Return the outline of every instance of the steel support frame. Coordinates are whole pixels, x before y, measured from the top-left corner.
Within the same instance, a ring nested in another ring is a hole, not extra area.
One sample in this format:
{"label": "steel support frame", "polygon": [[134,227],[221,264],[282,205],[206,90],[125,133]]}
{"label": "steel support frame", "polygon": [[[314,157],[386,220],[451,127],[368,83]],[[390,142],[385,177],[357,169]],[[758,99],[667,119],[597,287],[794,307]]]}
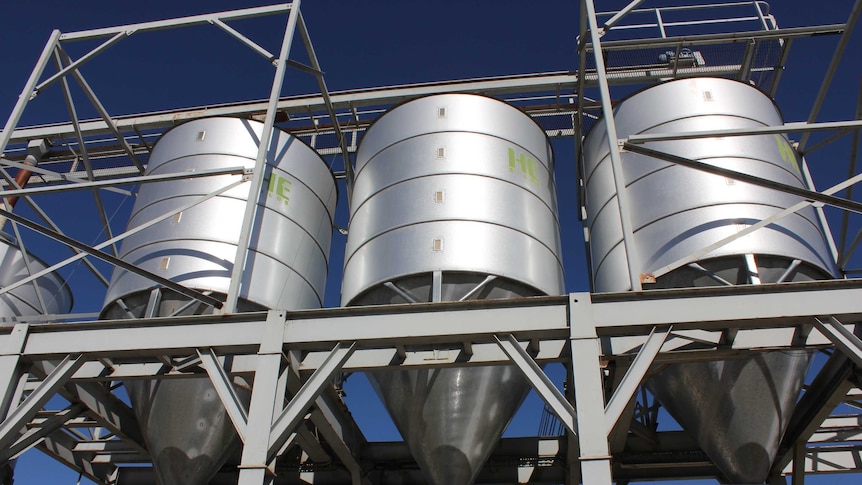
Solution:
{"label": "steel support frame", "polygon": [[275,63],[276,70],[272,84],[253,173],[251,181],[237,247],[236,255],[234,260],[224,310],[228,312],[236,312],[242,281],[242,275],[244,271],[253,229],[257,219],[257,208],[265,176],[264,172],[267,154],[271,149],[270,145],[277,107],[287,67],[287,61],[299,18],[300,0],[294,0],[291,6],[282,42],[280,54]]}
{"label": "steel support frame", "polygon": [[[615,191],[620,219],[623,243],[625,250],[631,290],[640,291],[642,287],[639,269],[641,264],[636,258],[637,253],[634,246],[633,225],[629,209],[630,205],[625,187],[625,177],[620,152],[620,148],[617,143],[617,135],[611,98],[601,45],[601,32],[598,26],[595,6],[593,0],[583,0],[584,11],[586,16],[597,76],[604,123],[608,138],[608,145],[615,187]],[[580,49],[586,48],[580,45]]]}
{"label": "steel support frame", "polygon": [[[14,365],[17,359],[56,361],[70,353],[86,355],[56,367],[27,406],[18,408],[3,427],[5,440],[16,439],[25,417],[39,408],[43,398],[64,385],[88,386],[88,380],[158,377],[159,367],[122,363],[127,357],[150,358],[202,349],[201,360],[208,373],[226,385],[228,374],[255,372],[251,404],[244,429],[245,445],[240,475],[242,484],[271,483],[273,462],[314,403],[323,411],[319,397],[333,374],[343,367],[366,369],[391,365],[397,344],[433,346],[460,345],[466,337],[473,343],[474,356],[481,356],[480,344],[489,343],[500,349],[490,363],[512,362],[522,370],[533,369],[531,382],[543,396],[558,394],[550,403],[560,410],[570,431],[576,430],[583,483],[611,483],[611,470],[608,436],[623,404],[628,403],[652,363],[672,361],[675,354],[671,337],[698,327],[720,333],[725,328],[791,329],[820,315],[830,315],[839,320],[862,319],[862,285],[854,281],[811,284],[760,285],[755,288],[734,287],[594,295],[579,293],[558,297],[410,305],[411,313],[404,313],[404,306],[262,313],[74,323],[61,327],[45,324],[9,327],[0,338],[4,360]],[[562,360],[571,363],[575,406],[569,403],[544,376],[527,349],[532,339],[540,342],[561,340],[568,343],[568,350],[551,358],[539,351],[539,361]],[[282,410],[279,388],[286,371],[284,351],[298,355],[299,371],[314,373]],[[606,406],[603,388],[603,360],[636,356]],[[638,338],[634,348],[599,346],[599,338]],[[761,349],[798,348],[798,343],[767,337],[771,344]],[[354,483],[362,483],[362,467],[347,460]],[[7,372],[1,383],[9,390],[20,382],[14,372]],[[234,355],[230,369],[222,365],[216,355]],[[817,349],[828,343],[822,335],[808,343]],[[112,375],[98,359],[109,359],[118,375]],[[712,359],[719,355],[715,350],[701,352],[699,359]],[[314,353],[327,356],[322,362],[309,358]],[[429,361],[407,361],[407,365],[429,365]],[[473,365],[470,361],[433,365]],[[391,354],[379,355],[382,349],[390,349]],[[733,345],[742,349],[739,337]],[[462,325],[469,320],[474,328]]]}

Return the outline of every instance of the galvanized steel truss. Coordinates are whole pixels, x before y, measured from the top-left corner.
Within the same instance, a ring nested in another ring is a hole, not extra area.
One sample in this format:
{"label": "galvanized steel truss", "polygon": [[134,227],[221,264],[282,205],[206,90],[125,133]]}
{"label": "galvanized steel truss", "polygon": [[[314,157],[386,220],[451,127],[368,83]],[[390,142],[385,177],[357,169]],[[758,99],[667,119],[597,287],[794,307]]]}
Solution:
{"label": "galvanized steel truss", "polygon": [[[860,409],[857,370],[862,361],[862,343],[849,323],[862,319],[862,287],[855,281],[641,292],[642,275],[629,271],[633,293],[553,297],[494,302],[437,303],[386,307],[263,313],[72,323],[61,326],[38,322],[93,315],[37,317],[5,328],[0,336],[0,398],[9,411],[0,427],[1,460],[35,446],[100,483],[147,483],[146,471],[116,465],[149,460],[134,415],[112,392],[112,383],[126,379],[177,378],[206,374],[211,379],[245,445],[237,480],[241,483],[273,483],[276,469],[288,484],[306,472],[331,482],[374,483],[386,475],[376,465],[411,461],[402,447],[367,444],[330,386],[330,377],[338,372],[421,365],[446,366],[512,362],[518,366],[568,430],[567,437],[505,440],[482,479],[523,483],[604,483],[663,477],[714,476],[718,473],[683,432],[656,432],[649,417],[631,423],[636,407],[647,414],[652,405],[636,391],[654,367],[676,362],[736,358],[767,350],[794,348],[831,350],[833,355],[807,390],[787,433],[772,474],[792,473],[797,484],[805,473],[857,470],[859,416],[829,415],[839,403]],[[771,72],[768,93],[775,94],[792,42],[815,34],[841,36],[808,120],[773,128],[611,138],[611,156],[649,141],[769,133],[804,133],[798,149],[809,153],[849,133],[858,141],[859,120],[815,122],[862,5],[858,0],[844,24],[781,30],[759,2],[738,2],[730,5],[753,5],[753,15],[725,22],[759,21],[758,30],[695,36],[673,36],[660,8],[639,10],[643,0],[636,0],[620,12],[596,13],[592,0],[582,1],[578,71],[444,82],[329,93],[297,1],[287,4],[73,33],[53,32],[0,137],[5,197],[22,196],[43,216],[54,233],[64,234],[32,198],[38,194],[80,190],[121,189],[128,184],[156,183],[166,177],[140,176],[150,140],[180,120],[222,115],[257,116],[271,128],[282,113],[288,115],[290,132],[308,138],[321,154],[341,154],[346,178],[351,178],[348,154],[354,151],[359,134],[388,106],[425,93],[478,92],[510,99],[533,116],[568,120],[566,124],[545,128],[550,137],[575,137],[579,147],[584,128],[600,109],[609,132],[613,133],[611,86],[709,74],[748,80],[753,73]],[[77,68],[133,33],[209,23],[237,39],[276,67],[270,98],[264,101],[116,117],[108,114]],[[17,127],[28,100],[59,82],[72,121],[50,126]],[[277,57],[227,24],[231,19],[288,13],[282,48]],[[6,168],[23,168],[24,144],[49,138],[72,152],[49,151],[36,171],[44,183],[20,190]],[[705,67],[680,63],[682,49],[742,42],[746,45],[739,64]],[[666,47],[678,61],[665,66],[604,66],[603,53]],[[821,192],[804,193],[802,205],[832,203],[856,209],[849,191],[856,182],[854,148],[848,180]],[[320,94],[281,98],[281,84],[286,67],[296,67],[317,77]],[[567,362],[573,381],[567,396],[550,383],[536,363]],[[67,77],[74,77],[101,116],[101,120],[78,120]],[[244,409],[227,384],[232,373],[255,376],[250,409]],[[615,29],[656,28],[660,34],[648,40],[603,42],[602,37]],[[73,61],[61,47],[65,41],[108,38],[89,53]],[[759,42],[781,43],[781,54],[773,65],[757,65],[753,56]],[[107,239],[51,268],[67,264],[114,245],[130,233],[112,235],[106,221]],[[312,63],[305,66],[287,58],[297,29]],[[256,170],[228,172],[258,188],[265,144],[261,143]],[[847,264],[861,236],[847,244],[847,223],[843,223],[838,260]],[[284,472],[291,443],[298,443],[308,459]],[[42,410],[44,402],[57,392],[72,403],[59,412]],[[227,310],[235,304],[244,254],[238,254]],[[628,13],[653,12],[655,23],[625,24]],[[837,131],[836,135],[806,150],[810,132]],[[256,210],[248,204],[242,235],[250,238]],[[656,466],[655,456],[673,449],[676,461]],[[104,157],[122,161],[114,167],[96,168],[91,162]],[[44,69],[53,59],[57,72],[42,80]],[[401,474],[421,483],[415,468]],[[596,101],[584,94],[595,86],[600,92]],[[317,435],[298,423],[313,422]],[[847,189],[847,200],[830,196]],[[115,137],[115,144],[105,145],[103,135]],[[53,168],[74,160],[67,171]],[[697,260],[696,253],[678,265]]]}

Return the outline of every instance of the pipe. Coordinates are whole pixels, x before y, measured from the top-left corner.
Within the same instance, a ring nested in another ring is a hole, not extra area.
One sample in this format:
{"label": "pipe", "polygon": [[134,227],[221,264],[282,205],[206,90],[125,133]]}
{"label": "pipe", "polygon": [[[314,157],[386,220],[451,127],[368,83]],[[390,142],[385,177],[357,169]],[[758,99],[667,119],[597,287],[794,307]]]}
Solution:
{"label": "pipe", "polygon": [[[47,140],[42,139],[32,140],[28,143],[28,154],[22,164],[32,167],[37,166],[40,160],[47,152]],[[17,172],[12,189],[20,189],[25,187],[32,175],[32,171],[22,168]],[[4,199],[5,209],[11,212],[19,199],[18,196],[10,197]],[[8,219],[4,216],[0,215],[0,232],[4,228]]]}

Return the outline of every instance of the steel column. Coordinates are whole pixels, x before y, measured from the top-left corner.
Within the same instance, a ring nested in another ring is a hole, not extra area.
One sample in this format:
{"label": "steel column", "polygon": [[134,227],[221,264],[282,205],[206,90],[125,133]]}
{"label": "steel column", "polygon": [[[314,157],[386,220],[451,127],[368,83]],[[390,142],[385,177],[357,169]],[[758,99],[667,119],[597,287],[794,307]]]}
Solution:
{"label": "steel column", "polygon": [[599,86],[603,116],[608,138],[609,152],[613,174],[624,245],[626,253],[630,282],[632,291],[641,291],[642,287],[639,271],[639,263],[636,259],[636,253],[634,249],[633,226],[629,209],[629,203],[625,185],[625,176],[618,144],[611,97],[608,85],[600,39],[601,35],[597,24],[595,7],[593,0],[583,0],[586,11]]}
{"label": "steel column", "polygon": [[19,121],[28,102],[31,98],[38,81],[49,61],[54,50],[58,44],[61,33],[59,30],[54,30],[50,36],[24,88],[21,93],[11,114],[6,123],[2,132],[0,132],[0,156],[2,156],[7,145]]}
{"label": "steel column", "polygon": [[19,367],[21,353],[25,345],[28,334],[28,324],[16,324],[8,336],[4,336],[0,342],[2,349],[0,353],[0,418],[4,418],[17,406],[19,397],[16,393],[21,375],[21,371]]}
{"label": "steel column", "polygon": [[251,181],[237,247],[237,251],[231,273],[231,279],[223,312],[235,312],[239,295],[253,228],[257,218],[257,207],[263,185],[267,154],[269,150],[278,102],[282,88],[288,57],[299,16],[300,0],[293,0],[286,26],[279,57],[275,64],[276,69],[258,149],[254,170]]}
{"label": "steel column", "polygon": [[282,350],[285,319],[284,311],[269,311],[267,317],[258,353],[246,431],[246,435],[249,439],[244,443],[241,460],[238,485],[264,485],[273,483],[274,476],[268,460],[269,439],[274,416],[281,408],[276,385],[279,381],[283,358]]}
{"label": "steel column", "polygon": [[[843,56],[843,52],[851,37],[855,25],[862,10],[862,0],[856,0],[847,20],[846,27],[842,33],[824,77],[808,119],[808,123],[812,123],[816,120],[829,89],[834,75]],[[804,152],[811,133],[807,132],[802,136],[798,146],[799,152]]]}
{"label": "steel column", "polygon": [[605,409],[600,361],[600,345],[594,321],[582,319],[584,313],[578,307],[582,305],[573,294],[570,298],[570,343],[572,357],[571,361],[580,454],[579,456],[583,485],[611,485],[612,479],[608,435],[608,427],[605,416]]}

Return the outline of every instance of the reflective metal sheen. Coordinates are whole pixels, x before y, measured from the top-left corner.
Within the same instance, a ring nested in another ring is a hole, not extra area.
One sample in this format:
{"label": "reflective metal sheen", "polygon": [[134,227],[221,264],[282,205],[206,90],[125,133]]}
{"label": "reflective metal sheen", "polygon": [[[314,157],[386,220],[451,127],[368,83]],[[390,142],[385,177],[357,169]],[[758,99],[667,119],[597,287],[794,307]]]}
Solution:
{"label": "reflective metal sheen", "polygon": [[[552,152],[543,130],[517,108],[490,98],[462,93],[419,98],[390,110],[368,129],[358,149],[342,290],[342,305],[363,305],[517,297],[562,293],[564,289]],[[530,388],[528,383],[513,366],[478,367],[379,372],[368,375],[429,482],[433,484],[459,485],[472,483]]]}
{"label": "reflective metal sheen", "polygon": [[[316,308],[322,305],[337,190],[332,174],[318,154],[297,139],[275,129],[266,162],[266,182],[258,198],[258,214],[242,279],[238,311]],[[187,379],[126,382],[129,393],[143,430],[159,481],[163,484],[206,484],[238,447],[239,439],[209,379]],[[248,182],[125,239],[120,251],[121,258],[168,279],[223,299],[228,290],[250,184]],[[182,173],[203,169],[238,167],[254,168],[263,124],[235,118],[208,118],[185,123],[164,134],[152,151],[146,174]],[[155,284],[143,277],[118,268],[114,271],[102,315],[104,319],[212,313],[213,308],[162,288],[153,293]],[[132,229],[170,211],[199,199],[237,180],[236,176],[227,175],[142,185],[128,227]],[[237,394],[248,403],[250,395],[244,381],[236,379]]]}
{"label": "reflective metal sheen", "polygon": [[[765,480],[800,391],[811,356],[806,352],[774,352],[737,360],[672,365],[648,382],[648,387],[673,416],[692,435],[731,483],[761,483]],[[623,175],[633,227],[635,274],[650,273],[799,202],[798,197],[623,151],[622,158]],[[772,283],[830,278],[837,273],[823,228],[813,207],[808,207],[705,255],[700,261],[668,273],[644,289],[657,288]],[[668,82],[644,90],[620,102],[614,114],[619,138],[635,134],[668,133],[783,125],[783,118],[771,99],[750,85],[719,78],[695,78]],[[630,290],[629,270],[620,223],[620,213],[603,122],[599,120],[585,139],[583,156],[586,185],[586,206],[594,289],[597,293]],[[783,135],[758,135],[752,136],[682,140],[645,144],[650,148],[806,189],[800,158]]]}
{"label": "reflective metal sheen", "polygon": [[[70,312],[73,304],[73,299],[71,291],[65,281],[55,273],[49,273],[30,283],[20,286],[0,295],[0,318],[6,318],[32,316],[47,314],[62,314]],[[6,234],[0,234],[0,287],[5,287],[47,268],[47,264],[31,254],[24,254]],[[41,295],[45,308],[39,303],[39,295]]]}

